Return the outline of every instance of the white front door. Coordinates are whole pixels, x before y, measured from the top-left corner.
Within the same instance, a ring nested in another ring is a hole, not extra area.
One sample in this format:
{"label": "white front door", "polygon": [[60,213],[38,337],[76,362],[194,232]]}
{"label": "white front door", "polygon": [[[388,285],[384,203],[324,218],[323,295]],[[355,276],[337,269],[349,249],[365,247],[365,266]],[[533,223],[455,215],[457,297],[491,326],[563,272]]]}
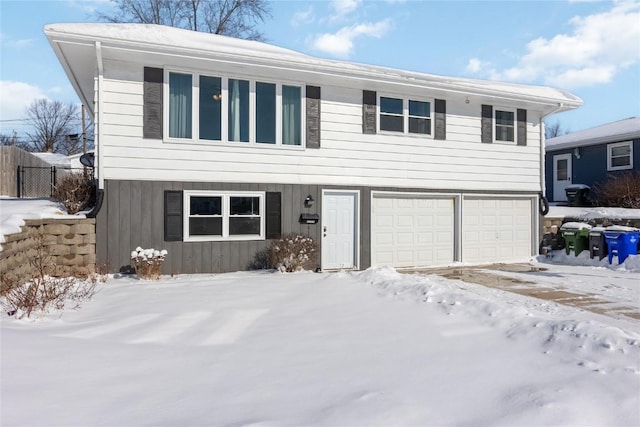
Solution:
{"label": "white front door", "polygon": [[356,257],[357,249],[357,226],[358,192],[351,192],[327,190],[323,192],[322,205],[322,228],[321,259],[322,269],[349,269],[357,267]]}
{"label": "white front door", "polygon": [[553,156],[553,201],[557,202],[562,201],[567,201],[565,190],[565,188],[571,184],[572,167],[571,160],[571,155],[569,152],[568,154],[556,155]]}

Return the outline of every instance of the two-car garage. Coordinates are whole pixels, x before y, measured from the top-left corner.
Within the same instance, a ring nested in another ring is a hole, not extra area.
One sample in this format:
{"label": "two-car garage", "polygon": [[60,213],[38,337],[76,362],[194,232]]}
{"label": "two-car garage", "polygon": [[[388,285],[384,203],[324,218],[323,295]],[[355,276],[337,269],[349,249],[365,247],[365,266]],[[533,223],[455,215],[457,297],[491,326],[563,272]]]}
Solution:
{"label": "two-car garage", "polygon": [[449,195],[406,193],[372,193],[371,208],[371,266],[411,267],[416,266],[445,265],[455,261],[475,263],[482,262],[496,262],[523,259],[533,254],[534,207],[535,197],[470,195],[460,194]]}

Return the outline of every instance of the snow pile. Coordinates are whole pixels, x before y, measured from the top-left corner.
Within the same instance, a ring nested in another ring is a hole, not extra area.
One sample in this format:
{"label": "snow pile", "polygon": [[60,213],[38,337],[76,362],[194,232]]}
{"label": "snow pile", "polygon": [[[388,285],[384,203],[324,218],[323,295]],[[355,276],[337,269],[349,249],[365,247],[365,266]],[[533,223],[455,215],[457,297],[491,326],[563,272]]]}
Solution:
{"label": "snow pile", "polygon": [[10,198],[0,197],[0,243],[5,241],[4,236],[9,234],[21,232],[21,227],[25,225],[25,219],[62,218],[84,218],[85,216],[81,214],[75,215],[67,215],[63,205],[57,201],[45,198],[25,199]]}
{"label": "snow pile", "polygon": [[547,310],[539,311],[535,305],[524,305],[516,299],[504,298],[486,298],[486,290],[476,285],[444,279],[439,276],[406,275],[395,273],[389,268],[372,268],[360,273],[353,274],[358,279],[364,281],[381,290],[383,294],[396,296],[422,303],[432,304],[449,316],[459,316],[471,319],[477,325],[500,329],[510,339],[537,343],[545,354],[555,352],[563,355],[564,362],[569,361],[573,364],[586,367],[594,372],[622,372],[631,371],[640,376],[640,333],[634,329],[625,330],[592,320],[585,321],[550,318]]}
{"label": "snow pile", "polygon": [[547,256],[541,254],[533,259],[542,264],[552,264],[574,266],[583,266],[598,267],[613,270],[625,270],[631,272],[640,272],[640,255],[629,255],[622,264],[618,264],[616,255],[613,257],[612,264],[609,264],[607,256],[600,260],[597,257],[592,259],[588,250],[584,250],[576,257],[572,251],[567,255],[565,249],[550,252]]}
{"label": "snow pile", "polygon": [[575,218],[585,220],[607,218],[612,219],[640,219],[640,209],[617,208],[607,207],[574,207],[551,205],[549,213],[546,216],[550,218]]}

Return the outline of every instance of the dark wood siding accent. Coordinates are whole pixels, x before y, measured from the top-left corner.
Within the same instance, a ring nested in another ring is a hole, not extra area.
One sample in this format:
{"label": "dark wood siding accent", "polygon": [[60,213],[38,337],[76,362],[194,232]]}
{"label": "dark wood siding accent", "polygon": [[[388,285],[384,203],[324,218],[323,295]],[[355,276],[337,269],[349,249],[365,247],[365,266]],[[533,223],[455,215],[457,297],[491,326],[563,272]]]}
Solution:
{"label": "dark wood siding accent", "polygon": [[517,109],[517,145],[522,146],[527,146],[527,109]]}
{"label": "dark wood siding accent", "polygon": [[321,88],[316,86],[306,86],[306,148],[319,149],[321,145],[321,128],[320,124],[321,112]]}
{"label": "dark wood siding accent", "polygon": [[377,94],[375,91],[371,91],[363,90],[363,134],[376,134],[377,130]]}
{"label": "dark wood siding accent", "polygon": [[434,139],[439,140],[446,140],[446,100],[435,99],[435,106],[434,129]]}
{"label": "dark wood siding accent", "polygon": [[183,238],[183,195],[182,191],[164,191],[164,241],[181,241]]}
{"label": "dark wood siding accent", "polygon": [[481,143],[493,143],[493,107],[490,105],[482,105],[481,116]]}
{"label": "dark wood siding accent", "polygon": [[162,106],[163,96],[163,69],[159,68],[144,67],[143,124],[143,138],[152,139],[162,139],[163,125],[163,110]]}
{"label": "dark wood siding accent", "polygon": [[271,239],[276,238],[282,234],[282,207],[281,192],[266,192],[266,213],[265,226],[266,230],[265,233],[267,239]]}

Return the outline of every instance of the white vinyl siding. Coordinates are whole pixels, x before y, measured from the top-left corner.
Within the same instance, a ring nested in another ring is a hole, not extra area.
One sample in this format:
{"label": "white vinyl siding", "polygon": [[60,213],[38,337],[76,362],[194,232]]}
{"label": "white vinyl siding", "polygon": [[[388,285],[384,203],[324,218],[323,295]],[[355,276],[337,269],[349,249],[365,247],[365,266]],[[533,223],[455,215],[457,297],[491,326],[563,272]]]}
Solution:
{"label": "white vinyl siding", "polygon": [[[285,149],[282,145],[234,143],[184,142],[177,144],[142,138],[143,88],[143,66],[125,66],[121,63],[105,60],[104,99],[101,148],[102,152],[101,176],[105,179],[164,180],[203,182],[278,183],[376,186],[408,188],[540,192],[539,114],[529,109],[527,129],[528,145],[517,150],[510,144],[481,144],[479,107],[475,105],[453,100],[447,100],[447,142],[392,133],[366,135],[362,133],[362,89],[342,86],[316,83],[322,88],[321,107],[321,149]],[[259,76],[248,76],[249,81],[276,81]],[[292,76],[283,72],[281,82],[293,81]],[[227,76],[225,70],[217,69],[210,75]],[[398,97],[410,99],[412,94],[399,93]],[[309,76],[309,84],[315,83]],[[223,128],[227,118],[223,116]]]}

